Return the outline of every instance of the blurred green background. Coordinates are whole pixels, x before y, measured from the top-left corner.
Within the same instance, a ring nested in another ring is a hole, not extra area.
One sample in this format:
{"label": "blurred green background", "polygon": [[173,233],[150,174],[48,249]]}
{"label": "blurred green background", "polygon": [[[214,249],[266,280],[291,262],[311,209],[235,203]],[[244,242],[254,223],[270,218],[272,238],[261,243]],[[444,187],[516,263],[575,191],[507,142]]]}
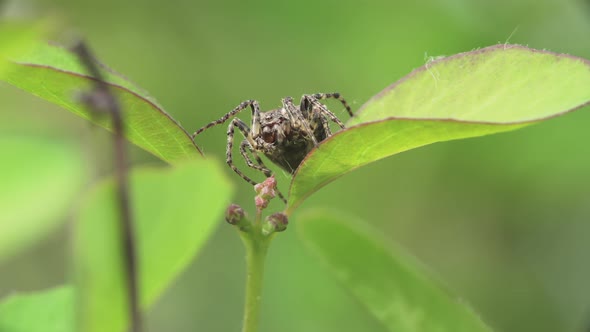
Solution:
{"label": "blurred green background", "polygon": [[[62,43],[83,35],[101,60],[149,91],[190,132],[221,116],[245,99],[258,99],[265,110],[278,107],[283,96],[339,91],[356,109],[374,94],[426,62],[430,56],[449,55],[499,43],[509,42],[590,58],[590,2],[578,0],[448,0],[343,2],[339,1],[143,1],[20,0],[0,2],[3,18],[56,16],[65,30],[57,40]],[[488,324],[499,331],[585,332],[590,324],[590,150],[590,114],[587,109],[512,133],[428,146],[369,165],[334,182],[310,198],[298,211],[319,207],[333,208],[363,218],[419,258],[458,296],[473,307]],[[262,331],[385,331],[306,254],[293,229],[278,236],[269,254],[262,317]],[[149,331],[236,331],[240,330],[245,267],[242,246],[233,228],[221,226],[205,248],[147,316]],[[71,114],[2,83],[0,87],[0,133],[30,136],[58,142],[77,143],[98,174],[108,171],[108,136]],[[36,290],[69,281],[67,225],[34,247],[0,265],[0,297],[17,290]],[[225,159],[225,126],[206,131],[197,141],[209,157]],[[252,210],[252,188],[227,169],[227,174],[239,187],[234,201]],[[136,148],[132,152],[135,163],[162,163]],[[278,175],[285,192],[289,177]],[[335,104],[330,104],[343,119],[346,114]],[[290,221],[297,223],[297,212]]]}

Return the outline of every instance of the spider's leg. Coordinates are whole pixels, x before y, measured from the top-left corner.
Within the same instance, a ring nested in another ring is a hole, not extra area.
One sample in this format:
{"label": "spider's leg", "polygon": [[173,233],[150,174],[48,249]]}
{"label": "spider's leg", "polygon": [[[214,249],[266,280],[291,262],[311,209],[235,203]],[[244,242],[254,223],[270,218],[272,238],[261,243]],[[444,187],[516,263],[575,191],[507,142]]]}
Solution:
{"label": "spider's leg", "polygon": [[325,116],[321,116],[320,119],[321,124],[324,129],[326,136],[327,137],[333,136],[329,126],[328,121]]}
{"label": "spider's leg", "polygon": [[252,142],[249,143],[253,144],[252,139],[252,137],[258,137],[261,133],[260,107],[257,101],[253,101],[251,105],[252,111],[252,123],[250,132],[250,136],[245,137]]}
{"label": "spider's leg", "polygon": [[351,108],[343,97],[337,92],[333,92],[335,93],[317,93],[312,95],[316,100],[329,99],[331,98],[336,99],[342,103],[342,104],[345,108],[350,116],[351,117],[353,117],[353,114]]}
{"label": "spider's leg", "polygon": [[229,123],[231,124],[228,126],[227,135],[226,161],[226,162],[231,169],[241,177],[249,183],[255,186],[257,183],[244,174],[234,165],[232,157],[232,152],[234,137],[234,127],[238,127],[238,128],[246,138],[249,134],[249,128],[244,122],[237,118],[235,118]]}
{"label": "spider's leg", "polygon": [[[240,152],[245,160],[247,165],[252,168],[260,171],[264,173],[266,177],[272,176],[272,170],[268,169],[256,152],[248,142],[247,140],[243,140],[240,146]],[[281,200],[286,204],[287,202],[285,198],[278,188],[276,190]],[[248,152],[250,152],[254,157],[257,163],[256,164],[252,161]]]}
{"label": "spider's leg", "polygon": [[[231,117],[236,115],[236,114],[250,106],[252,110],[252,115],[253,119],[259,118],[259,103],[255,100],[248,100],[241,103],[231,111],[226,114],[219,119],[212,122],[194,132],[191,136],[193,140],[199,134],[205,130],[212,127],[216,125],[222,124],[227,121]],[[252,128],[255,129],[257,128]]]}
{"label": "spider's leg", "polygon": [[314,144],[317,148],[318,143],[308,122],[301,110],[296,107],[293,103],[292,97],[287,97],[282,99],[283,108],[287,113],[291,120],[294,126],[299,127],[303,127]]}
{"label": "spider's leg", "polygon": [[[266,177],[270,177],[272,174],[271,170],[266,167],[266,166],[256,152],[251,146],[247,140],[243,140],[240,146],[240,152],[245,160],[248,167],[255,169],[262,172]],[[247,152],[251,152],[255,159],[257,163],[256,165],[252,160]]]}
{"label": "spider's leg", "polygon": [[[308,104],[310,108],[308,117],[310,120],[317,116],[325,116],[337,124],[343,129],[345,128],[344,124],[340,121],[334,113],[327,109],[327,107],[319,102],[313,95],[304,95],[301,108]],[[318,112],[319,114],[315,113]]]}

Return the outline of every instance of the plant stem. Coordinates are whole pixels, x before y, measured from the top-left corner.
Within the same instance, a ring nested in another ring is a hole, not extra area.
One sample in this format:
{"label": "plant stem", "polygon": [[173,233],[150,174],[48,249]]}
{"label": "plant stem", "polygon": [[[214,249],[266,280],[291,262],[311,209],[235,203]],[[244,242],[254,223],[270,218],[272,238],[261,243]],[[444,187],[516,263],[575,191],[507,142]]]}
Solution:
{"label": "plant stem", "polygon": [[138,261],[134,236],[134,228],[130,201],[126,145],[124,134],[124,125],[120,106],[114,95],[110,92],[109,87],[104,81],[93,55],[83,42],[78,42],[72,50],[78,55],[80,61],[86,68],[95,80],[95,88],[87,101],[89,106],[99,113],[106,111],[111,117],[114,136],[113,140],[115,177],[117,185],[117,196],[120,221],[121,242],[123,249],[122,256],[125,263],[125,275],[129,305],[130,332],[143,332],[142,321],[139,305]]}
{"label": "plant stem", "polygon": [[271,237],[263,236],[261,232],[261,224],[259,215],[257,215],[257,219],[251,232],[245,232],[241,233],[241,237],[244,243],[246,250],[247,273],[246,286],[245,303],[242,332],[256,332],[258,329],[260,313],[262,294],[264,270],[266,256]]}

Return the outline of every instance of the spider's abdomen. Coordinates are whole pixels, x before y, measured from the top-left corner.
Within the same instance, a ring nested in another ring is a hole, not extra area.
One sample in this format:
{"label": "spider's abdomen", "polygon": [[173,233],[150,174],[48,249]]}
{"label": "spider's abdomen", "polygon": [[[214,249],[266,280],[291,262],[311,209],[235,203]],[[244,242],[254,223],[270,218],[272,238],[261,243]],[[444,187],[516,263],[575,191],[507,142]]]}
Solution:
{"label": "spider's abdomen", "polygon": [[272,151],[267,152],[265,154],[271,161],[290,173],[293,173],[301,163],[306,155],[313,147],[311,140],[303,139],[292,141],[288,141],[283,144],[279,145]]}
{"label": "spider's abdomen", "polygon": [[293,174],[297,168],[301,163],[307,153],[302,150],[295,150],[292,152],[285,152],[289,155],[282,155],[278,158],[274,158],[277,157],[268,155],[266,156],[276,164],[289,173]]}
{"label": "spider's abdomen", "polygon": [[[268,158],[283,169],[293,174],[302,162],[306,155],[314,148],[314,144],[311,138],[307,134],[306,132],[299,130],[292,130],[295,128],[291,128],[291,130],[284,141],[274,147],[274,149],[265,153]],[[317,142],[319,143],[327,138],[327,134],[323,126],[319,126],[313,129],[313,133]]]}

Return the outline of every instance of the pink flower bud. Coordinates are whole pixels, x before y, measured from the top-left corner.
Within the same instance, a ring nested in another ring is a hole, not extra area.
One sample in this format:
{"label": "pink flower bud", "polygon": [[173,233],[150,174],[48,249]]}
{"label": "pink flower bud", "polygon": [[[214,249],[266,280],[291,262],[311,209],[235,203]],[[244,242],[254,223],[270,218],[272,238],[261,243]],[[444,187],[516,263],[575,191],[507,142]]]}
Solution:
{"label": "pink flower bud", "polygon": [[254,186],[254,189],[258,195],[255,198],[255,204],[258,209],[263,209],[267,207],[270,200],[276,196],[276,187],[277,183],[275,177],[271,176],[261,183]]}

